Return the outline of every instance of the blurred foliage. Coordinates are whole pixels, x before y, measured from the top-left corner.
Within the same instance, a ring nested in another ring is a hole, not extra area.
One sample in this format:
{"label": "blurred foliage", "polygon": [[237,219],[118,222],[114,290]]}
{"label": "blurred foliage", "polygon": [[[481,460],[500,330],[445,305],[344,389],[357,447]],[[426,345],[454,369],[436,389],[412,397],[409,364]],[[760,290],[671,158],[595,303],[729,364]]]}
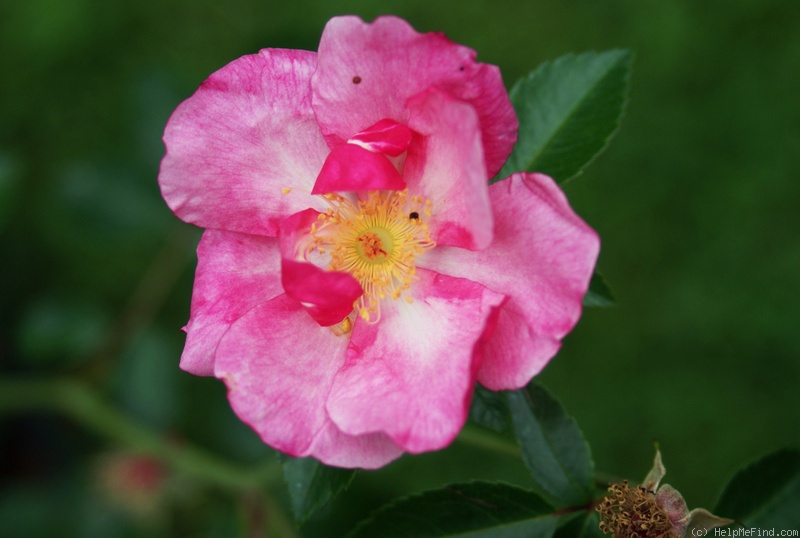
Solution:
{"label": "blurred foliage", "polygon": [[[0,4],[0,243],[0,365],[4,377],[70,375],[99,386],[108,401],[153,431],[246,465],[275,457],[230,411],[221,382],[182,374],[177,368],[189,306],[197,231],[177,222],[160,199],[156,178],[162,152],[161,132],[171,111],[213,71],[239,56],[266,47],[315,48],[325,21],[334,14],[357,13],[367,20],[386,12],[405,17],[420,31],[439,31],[478,50],[480,60],[500,65],[508,86],[539,64],[570,52],[628,47],[636,53],[628,113],[610,149],[566,189],[573,205],[604,239],[599,267],[618,300],[614,309],[590,309],[542,378],[576,418],[592,447],[597,469],[615,476],[636,477],[648,464],[654,437],[670,455],[670,480],[693,506],[711,506],[725,480],[740,465],[774,449],[800,443],[800,396],[800,347],[797,343],[800,252],[800,156],[800,31],[800,3],[783,0],[674,1],[634,0],[574,0],[429,2],[420,0],[255,2],[79,0],[11,0]],[[277,481],[265,502],[171,475],[161,486],[163,512],[143,516],[102,488],[96,471],[105,457],[121,448],[65,416],[40,411],[3,416],[0,425],[0,528],[14,536],[233,536],[244,525],[267,525],[257,507],[269,506],[271,515],[287,512],[287,488]],[[517,457],[494,457],[461,443],[445,452],[405,458],[376,473],[358,473],[349,491],[301,527],[302,536],[341,536],[371,510],[397,496],[470,479],[502,480],[528,486],[527,472]],[[276,533],[292,527],[273,517]]]}

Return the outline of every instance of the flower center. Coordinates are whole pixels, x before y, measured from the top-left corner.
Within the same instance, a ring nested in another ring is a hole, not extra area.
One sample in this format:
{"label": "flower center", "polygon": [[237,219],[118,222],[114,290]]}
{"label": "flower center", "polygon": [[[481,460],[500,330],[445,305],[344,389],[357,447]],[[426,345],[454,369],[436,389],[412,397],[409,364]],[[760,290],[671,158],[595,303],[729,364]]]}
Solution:
{"label": "flower center", "polygon": [[319,222],[312,227],[311,234],[313,241],[311,249],[329,257],[328,270],[349,272],[360,284],[365,292],[353,306],[357,313],[368,322],[375,323],[380,319],[380,302],[386,298],[399,299],[410,287],[415,275],[415,257],[436,245],[430,237],[425,220],[431,216],[431,202],[418,196],[409,196],[407,191],[370,191],[366,199],[355,202],[338,194],[323,195],[332,207],[319,216]]}
{"label": "flower center", "polygon": [[393,242],[391,237],[383,228],[369,229],[357,238],[357,246],[359,253],[364,259],[364,263],[384,263],[389,255],[393,248]]}

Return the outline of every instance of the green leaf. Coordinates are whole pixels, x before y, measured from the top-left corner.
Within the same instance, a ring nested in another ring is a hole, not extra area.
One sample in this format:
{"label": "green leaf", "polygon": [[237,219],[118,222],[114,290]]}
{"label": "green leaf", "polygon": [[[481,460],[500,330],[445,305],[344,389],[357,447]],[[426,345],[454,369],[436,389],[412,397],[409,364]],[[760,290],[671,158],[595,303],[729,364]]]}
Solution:
{"label": "green leaf", "polygon": [[283,464],[283,472],[288,488],[292,509],[296,520],[300,522],[306,519],[315,511],[322,506],[347,487],[353,479],[355,472],[354,470],[329,467],[312,458],[289,458]]}
{"label": "green leaf", "polygon": [[558,517],[550,506],[534,493],[507,484],[483,482],[473,482],[465,484],[454,485],[398,500],[376,511],[369,519],[364,521],[350,534],[350,538],[440,538],[444,537],[477,538],[547,538],[553,536],[558,522]]}
{"label": "green leaf", "polygon": [[511,421],[506,397],[503,392],[497,392],[488,390],[480,385],[476,385],[470,410],[469,416],[470,420],[479,425],[497,432],[503,432],[509,429]]}
{"label": "green leaf", "polygon": [[593,510],[584,515],[570,520],[564,525],[559,528],[555,535],[555,538],[600,538],[607,537],[600,531],[599,524],[599,514]]}
{"label": "green leaf", "polygon": [[610,289],[600,274],[595,272],[592,276],[588,290],[583,299],[583,306],[588,307],[605,307],[614,306],[616,303],[614,296]]}
{"label": "green leaf", "polygon": [[521,446],[523,459],[531,473],[539,493],[557,507],[582,506],[591,502],[594,491],[594,467],[589,448],[578,426],[556,399],[540,385],[533,383],[523,389],[508,393],[509,404],[517,437]]}
{"label": "green leaf", "polygon": [[713,512],[718,515],[735,519],[750,527],[784,529],[800,529],[800,451],[796,449],[785,449],[769,455],[739,471],[726,486]]}
{"label": "green leaf", "polygon": [[619,126],[625,105],[630,72],[631,54],[629,50],[612,50],[600,53],[590,52],[578,55],[571,54],[541,65],[529,75],[516,83],[509,94],[520,123],[518,141],[509,159],[495,180],[506,177],[516,171],[542,172],[562,182],[576,176],[604,149]]}

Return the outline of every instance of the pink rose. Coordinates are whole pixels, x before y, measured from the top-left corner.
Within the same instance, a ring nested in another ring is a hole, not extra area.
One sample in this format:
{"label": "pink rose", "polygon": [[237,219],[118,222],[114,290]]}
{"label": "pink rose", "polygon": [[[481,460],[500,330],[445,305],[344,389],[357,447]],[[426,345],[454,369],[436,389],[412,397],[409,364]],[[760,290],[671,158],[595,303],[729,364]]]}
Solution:
{"label": "pink rose", "polygon": [[572,211],[559,187],[546,175],[519,173],[489,187],[488,180],[499,171],[516,141],[517,121],[497,67],[475,62],[475,52],[438,34],[418,34],[403,20],[385,16],[368,25],[356,17],[332,18],[323,32],[318,53],[296,50],[268,49],[236,60],[210,76],[171,116],[163,136],[167,148],[159,178],[164,199],[179,218],[206,229],[198,249],[198,265],[181,369],[199,375],[215,375],[227,384],[232,409],[270,445],[293,456],[311,456],[335,466],[377,468],[407,452],[417,453],[447,447],[465,423],[475,381],[493,390],[521,388],[546,365],[577,321],[599,249],[598,236]]}

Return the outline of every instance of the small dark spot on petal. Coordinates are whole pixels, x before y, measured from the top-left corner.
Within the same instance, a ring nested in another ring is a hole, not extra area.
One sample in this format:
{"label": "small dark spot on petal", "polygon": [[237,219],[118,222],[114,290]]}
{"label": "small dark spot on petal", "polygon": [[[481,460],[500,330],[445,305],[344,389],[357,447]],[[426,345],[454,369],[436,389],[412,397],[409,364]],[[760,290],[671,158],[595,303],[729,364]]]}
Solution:
{"label": "small dark spot on petal", "polygon": [[459,71],[463,71],[461,72],[465,71],[465,65],[464,67],[463,65],[459,67]]}
{"label": "small dark spot on petal", "polygon": [[352,80],[352,81],[354,84],[358,84],[361,83],[362,80],[360,76],[354,76]]}
{"label": "small dark spot on petal", "polygon": [[415,211],[414,211],[409,214],[409,219],[416,220],[420,219],[419,218],[419,213]]}

